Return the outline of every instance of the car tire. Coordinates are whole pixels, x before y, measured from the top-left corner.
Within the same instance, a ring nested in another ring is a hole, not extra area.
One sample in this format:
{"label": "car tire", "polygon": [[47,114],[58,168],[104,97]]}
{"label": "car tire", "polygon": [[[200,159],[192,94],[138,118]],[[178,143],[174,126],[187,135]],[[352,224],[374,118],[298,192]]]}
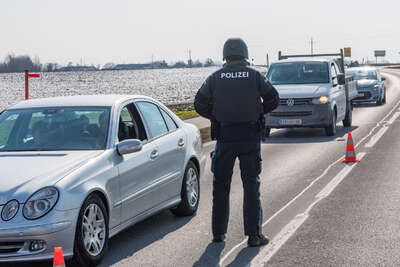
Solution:
{"label": "car tire", "polygon": [[384,101],[385,95],[385,91],[384,93],[383,89],[379,99],[376,103],[377,106],[379,106],[383,105],[385,100]]}
{"label": "car tire", "polygon": [[383,101],[381,97],[377,102],[376,100],[376,105],[379,106],[381,106],[383,103]]}
{"label": "car tire", "polygon": [[386,100],[387,94],[386,88],[385,87],[384,92],[383,104],[386,104]]}
{"label": "car tire", "polygon": [[[74,256],[73,258],[74,266],[80,266],[89,267],[98,265],[104,257],[108,248],[109,234],[108,214],[105,205],[99,196],[95,194],[91,194],[84,202],[79,213],[75,234],[74,249]],[[93,221],[89,222],[88,221],[93,214],[95,216],[96,222]],[[87,244],[89,239],[91,239],[88,250],[85,246],[85,238]],[[84,223],[86,221],[88,226],[85,230]],[[103,229],[102,233],[96,233],[97,231]],[[94,242],[98,247],[95,247]],[[97,240],[100,243],[96,243]],[[95,251],[90,251],[92,249]],[[103,220],[103,223],[100,221]]]}
{"label": "car tire", "polygon": [[185,170],[181,190],[181,200],[180,204],[176,207],[171,209],[172,213],[177,216],[190,216],[196,213],[199,204],[200,196],[200,189],[199,172],[195,164],[191,160],[187,166]]}
{"label": "car tire", "polygon": [[346,127],[351,127],[352,125],[352,104],[350,103],[351,106],[350,107],[346,114],[345,119],[341,122],[343,122],[343,126]]}
{"label": "car tire", "polygon": [[329,125],[330,126],[325,127],[325,131],[327,136],[334,136],[336,133],[336,114],[335,110],[332,110],[331,121]]}

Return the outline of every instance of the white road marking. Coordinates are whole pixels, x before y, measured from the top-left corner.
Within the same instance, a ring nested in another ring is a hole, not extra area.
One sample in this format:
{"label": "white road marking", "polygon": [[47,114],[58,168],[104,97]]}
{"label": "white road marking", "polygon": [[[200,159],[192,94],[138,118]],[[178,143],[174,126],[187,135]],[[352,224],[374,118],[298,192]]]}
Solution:
{"label": "white road marking", "polygon": [[389,128],[388,126],[383,126],[370,140],[365,146],[366,148],[370,148],[374,146],[386,132]]}
{"label": "white road marking", "polygon": [[[340,158],[328,166],[326,170],[318,177],[314,180],[301,192],[273,215],[266,221],[264,222],[263,227],[266,225],[276,217],[284,210],[294,202],[302,195],[303,195],[305,191],[318,181],[336,164],[341,161],[344,157],[340,157]],[[356,148],[367,139],[371,136],[374,131],[381,126],[394,111],[399,108],[400,102],[399,100],[390,111],[377,123],[376,122],[376,126],[371,129],[369,133],[360,140],[355,146],[355,148]],[[232,253],[245,244],[246,244],[247,240],[248,239],[244,239],[244,240],[235,246],[230,250],[221,258],[219,263],[216,267],[223,266],[224,261],[232,254]]]}
{"label": "white road marking", "polygon": [[[282,229],[274,238],[271,243],[254,258],[250,265],[253,266],[262,266],[269,261],[276,252],[285,244],[287,240],[294,235],[297,230],[306,220],[309,216],[309,214],[313,207],[322,200],[329,196],[334,190],[348,175],[357,164],[352,164],[350,165],[346,165],[316,196],[315,201],[310,204],[307,208],[304,213],[299,214]],[[362,159],[367,153],[360,153],[358,158]]]}
{"label": "white road marking", "polygon": [[393,124],[400,115],[400,112],[396,112],[388,122],[388,124]]}

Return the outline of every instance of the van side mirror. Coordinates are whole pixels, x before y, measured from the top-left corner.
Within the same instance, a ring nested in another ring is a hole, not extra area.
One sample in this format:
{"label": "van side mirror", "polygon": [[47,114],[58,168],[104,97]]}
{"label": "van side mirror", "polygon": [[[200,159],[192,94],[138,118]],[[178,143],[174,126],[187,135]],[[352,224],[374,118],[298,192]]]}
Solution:
{"label": "van side mirror", "polygon": [[387,79],[385,77],[381,77],[381,81],[385,81]]}
{"label": "van side mirror", "polygon": [[128,140],[124,140],[117,144],[116,150],[117,148],[117,153],[122,156],[122,155],[134,153],[140,151],[142,148],[142,143],[140,140],[136,139],[126,139]]}
{"label": "van side mirror", "polygon": [[338,84],[341,85],[345,85],[346,81],[345,78],[345,74],[340,73],[340,74],[337,75]]}

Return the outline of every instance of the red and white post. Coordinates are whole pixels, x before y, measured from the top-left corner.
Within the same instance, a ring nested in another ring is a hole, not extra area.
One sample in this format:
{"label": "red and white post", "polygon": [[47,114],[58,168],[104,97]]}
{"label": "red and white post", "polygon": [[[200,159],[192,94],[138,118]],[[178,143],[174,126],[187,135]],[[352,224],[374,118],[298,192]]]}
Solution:
{"label": "red and white post", "polygon": [[40,76],[40,74],[31,74],[30,75],[29,70],[25,70],[25,100],[28,100],[29,98],[29,78],[39,78]]}

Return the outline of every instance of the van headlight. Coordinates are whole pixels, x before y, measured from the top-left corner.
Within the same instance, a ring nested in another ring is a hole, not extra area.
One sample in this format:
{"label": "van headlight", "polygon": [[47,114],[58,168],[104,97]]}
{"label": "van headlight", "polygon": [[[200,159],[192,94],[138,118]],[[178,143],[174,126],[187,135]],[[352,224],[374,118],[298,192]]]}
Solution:
{"label": "van headlight", "polygon": [[3,208],[1,214],[1,216],[4,221],[8,221],[15,217],[19,209],[19,204],[17,200],[10,200]]}
{"label": "van headlight", "polygon": [[322,96],[318,98],[315,98],[312,100],[313,104],[327,104],[329,102],[329,98],[326,96]]}
{"label": "van headlight", "polygon": [[54,207],[58,200],[59,194],[58,190],[54,187],[45,187],[35,193],[28,199],[24,205],[23,210],[23,214],[26,219],[33,220],[38,219],[46,214]]}
{"label": "van headlight", "polygon": [[374,91],[378,91],[379,89],[379,85],[376,85],[373,87]]}

